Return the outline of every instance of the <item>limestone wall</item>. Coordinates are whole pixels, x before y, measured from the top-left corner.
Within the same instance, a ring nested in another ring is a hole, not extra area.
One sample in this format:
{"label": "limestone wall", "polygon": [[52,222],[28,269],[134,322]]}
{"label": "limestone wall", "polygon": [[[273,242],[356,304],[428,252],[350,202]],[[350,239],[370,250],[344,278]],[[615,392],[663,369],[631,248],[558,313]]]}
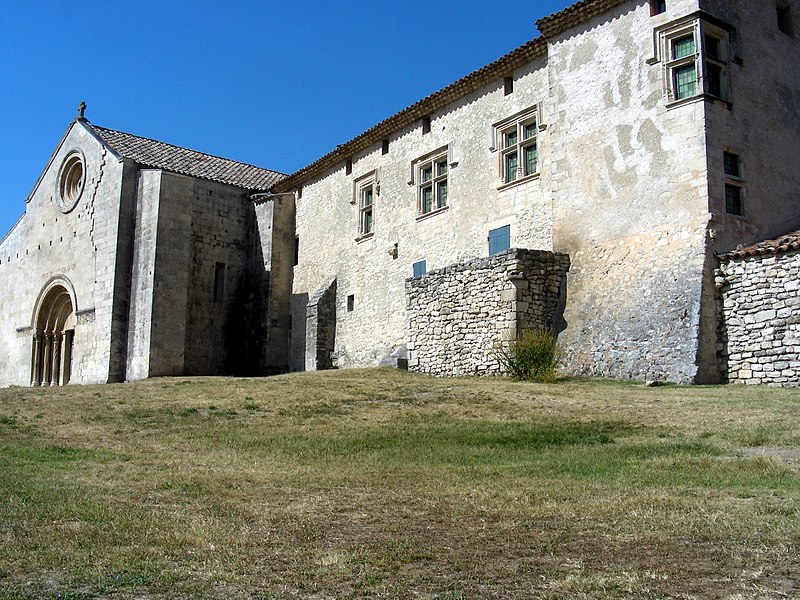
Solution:
{"label": "limestone wall", "polygon": [[793,251],[785,253],[726,260],[722,261],[718,279],[722,318],[720,322],[720,358],[723,371],[731,383],[760,384],[796,387],[800,385],[800,252]]}
{"label": "limestone wall", "polygon": [[[545,166],[549,155],[548,131],[539,131],[540,175],[511,186],[503,186],[499,174],[499,158],[491,125],[545,101],[548,91],[546,63],[542,58],[514,72],[514,93],[504,95],[503,78],[431,115],[430,133],[423,133],[423,121],[390,135],[388,153],[383,154],[380,143],[352,158],[352,172],[348,174],[345,163],[304,185],[297,203],[296,231],[299,241],[299,263],[294,269],[291,315],[292,326],[290,368],[301,371],[306,365],[306,306],[311,296],[333,279],[337,278],[336,363],[342,367],[375,365],[404,358],[406,313],[404,280],[412,275],[412,264],[425,259],[429,271],[474,258],[488,256],[488,231],[509,224],[512,246],[547,249],[552,247],[552,217],[548,194],[550,170]],[[412,182],[412,162],[439,149],[449,151],[448,208],[422,216],[417,210],[417,187]],[[354,185],[373,175],[377,184],[374,209],[374,231],[371,236],[359,237],[359,212],[354,196]],[[347,308],[348,296],[353,298],[352,311]]]}
{"label": "limestone wall", "polygon": [[[123,183],[123,163],[106,151],[80,123],[73,123],[46,166],[26,205],[24,215],[0,243],[0,385],[28,385],[31,380],[32,346],[36,302],[48,282],[58,279],[72,292],[76,316],[71,383],[98,383],[117,379],[117,369],[111,365],[111,353],[116,277],[116,251],[120,241],[120,205]],[[60,169],[65,159],[76,150],[83,155],[85,169],[83,189],[74,208],[65,212],[58,207],[57,194]]]}
{"label": "limestone wall", "polygon": [[405,283],[408,312],[407,332],[408,338],[408,369],[434,375],[499,374],[501,369],[495,350],[505,336],[530,327],[556,328],[569,259],[566,255],[545,251],[511,249],[488,258],[477,259],[436,270],[420,277],[407,279]]}

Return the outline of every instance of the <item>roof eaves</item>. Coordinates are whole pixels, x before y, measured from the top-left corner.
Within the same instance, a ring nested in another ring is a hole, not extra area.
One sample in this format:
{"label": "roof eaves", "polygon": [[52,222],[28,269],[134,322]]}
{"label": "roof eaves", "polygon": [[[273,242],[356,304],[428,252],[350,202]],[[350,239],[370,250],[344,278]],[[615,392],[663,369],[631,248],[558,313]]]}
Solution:
{"label": "roof eaves", "polygon": [[741,259],[749,257],[772,255],[780,254],[800,249],[800,230],[794,230],[786,233],[778,238],[767,240],[745,247],[738,247],[734,250],[718,255],[720,261],[727,262],[734,259]]}
{"label": "roof eaves", "polygon": [[273,186],[272,190],[278,192],[287,191],[298,186],[307,180],[331,168],[338,163],[371,146],[394,132],[419,120],[478,89],[494,79],[506,75],[522,64],[547,53],[547,41],[543,38],[538,36],[494,61],[393,115],[325,155],[313,163],[297,171]]}
{"label": "roof eaves", "polygon": [[558,12],[540,19],[536,21],[537,28],[545,38],[551,38],[598,15],[627,1],[628,0],[582,0]]}

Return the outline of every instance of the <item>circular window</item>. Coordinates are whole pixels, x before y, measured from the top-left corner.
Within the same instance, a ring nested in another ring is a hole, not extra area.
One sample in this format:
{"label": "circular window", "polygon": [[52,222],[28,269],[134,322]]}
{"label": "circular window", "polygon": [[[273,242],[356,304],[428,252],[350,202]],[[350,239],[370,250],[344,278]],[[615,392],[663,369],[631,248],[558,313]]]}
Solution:
{"label": "circular window", "polygon": [[74,208],[78,201],[83,190],[85,177],[84,162],[82,156],[78,153],[73,153],[67,157],[62,166],[60,173],[58,187],[58,201],[60,209],[64,212],[68,212]]}

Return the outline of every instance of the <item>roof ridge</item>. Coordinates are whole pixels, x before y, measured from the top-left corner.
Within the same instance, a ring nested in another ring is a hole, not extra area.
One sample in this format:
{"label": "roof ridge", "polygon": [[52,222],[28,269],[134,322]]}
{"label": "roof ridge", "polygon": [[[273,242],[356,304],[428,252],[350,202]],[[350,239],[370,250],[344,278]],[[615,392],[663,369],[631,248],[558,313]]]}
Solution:
{"label": "roof ridge", "polygon": [[[150,142],[162,144],[175,148],[204,155],[213,158],[227,161],[262,170],[282,175],[287,175],[284,173],[249,163],[210,153],[181,146],[160,140],[139,135],[120,130],[110,128],[94,124],[87,120],[83,122],[88,126],[94,129],[98,129],[115,133],[126,135]],[[108,140],[103,138],[106,143],[113,147],[113,144]]]}

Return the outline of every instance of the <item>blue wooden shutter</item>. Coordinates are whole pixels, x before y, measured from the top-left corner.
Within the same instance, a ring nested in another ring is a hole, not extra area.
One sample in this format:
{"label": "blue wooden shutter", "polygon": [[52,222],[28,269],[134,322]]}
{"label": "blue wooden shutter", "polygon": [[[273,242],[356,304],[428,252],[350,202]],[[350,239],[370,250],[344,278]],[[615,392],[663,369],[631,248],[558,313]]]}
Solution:
{"label": "blue wooden shutter", "polygon": [[413,263],[413,277],[419,277],[427,273],[426,261],[424,260]]}
{"label": "blue wooden shutter", "polygon": [[491,256],[504,251],[510,248],[510,226],[508,225],[495,229],[489,231],[488,239],[489,245],[489,255]]}

